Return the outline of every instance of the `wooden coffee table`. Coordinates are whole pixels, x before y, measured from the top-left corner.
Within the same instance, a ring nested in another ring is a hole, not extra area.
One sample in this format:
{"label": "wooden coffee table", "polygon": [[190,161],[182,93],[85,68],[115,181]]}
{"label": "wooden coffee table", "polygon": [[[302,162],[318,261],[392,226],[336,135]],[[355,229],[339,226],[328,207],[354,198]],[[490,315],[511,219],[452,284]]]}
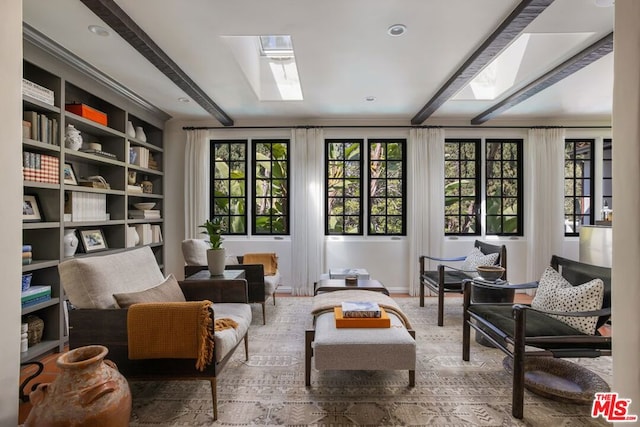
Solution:
{"label": "wooden coffee table", "polygon": [[377,291],[389,295],[389,292],[380,281],[368,279],[369,280],[361,279],[357,280],[357,285],[348,285],[345,283],[345,279],[324,279],[314,283],[314,295],[316,295],[320,292],[328,292],[344,290],[362,290]]}

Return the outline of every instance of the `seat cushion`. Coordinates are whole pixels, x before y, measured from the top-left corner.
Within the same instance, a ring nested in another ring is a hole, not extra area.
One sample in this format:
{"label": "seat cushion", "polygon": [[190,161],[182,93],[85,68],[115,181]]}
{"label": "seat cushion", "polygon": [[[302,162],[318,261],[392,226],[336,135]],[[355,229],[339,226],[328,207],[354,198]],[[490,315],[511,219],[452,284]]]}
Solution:
{"label": "seat cushion", "polygon": [[154,287],[163,282],[165,278],[157,263],[155,256],[149,246],[107,255],[76,258],[64,261],[58,265],[61,283],[70,302],[77,308],[95,308],[100,309],[117,308],[117,303],[113,295],[119,293],[125,293],[141,291]]}
{"label": "seat cushion", "polygon": [[281,280],[281,275],[277,269],[275,275],[265,276],[264,275],[265,291],[265,297],[269,297],[273,294],[276,289],[280,284]]}
{"label": "seat cushion", "polygon": [[[462,292],[462,281],[466,279],[471,279],[471,276],[463,272],[457,271],[445,271],[444,278],[444,286],[445,290],[456,291]],[[436,290],[439,285],[439,275],[438,271],[424,271],[423,274],[423,279],[428,280],[433,286]]]}
{"label": "seat cushion", "polygon": [[237,328],[230,328],[215,332],[214,339],[216,358],[216,362],[221,361],[237,344],[246,334],[252,319],[252,312],[249,304],[237,303],[220,303],[213,305],[214,315],[214,319],[226,318],[230,318],[238,323]]}

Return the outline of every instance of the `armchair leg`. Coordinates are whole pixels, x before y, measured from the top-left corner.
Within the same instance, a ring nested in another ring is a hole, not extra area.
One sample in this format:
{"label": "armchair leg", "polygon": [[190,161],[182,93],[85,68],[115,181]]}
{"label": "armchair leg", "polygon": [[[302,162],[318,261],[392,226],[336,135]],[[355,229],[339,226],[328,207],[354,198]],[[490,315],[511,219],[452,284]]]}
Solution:
{"label": "armchair leg", "polygon": [[439,286],[438,291],[438,303],[437,324],[439,326],[443,326],[444,320],[443,322],[444,316],[444,299],[445,295],[444,288],[443,286]]}
{"label": "armchair leg", "polygon": [[263,325],[266,325],[266,318],[265,305],[265,301],[261,302],[262,308],[263,321]]}
{"label": "armchair leg", "polygon": [[215,377],[210,380],[210,384],[212,396],[213,410],[213,419],[215,422],[218,418],[217,397],[217,382]]}
{"label": "armchair leg", "polygon": [[424,307],[425,299],[425,287],[421,280],[420,280],[419,284],[420,288],[420,307]]}
{"label": "armchair leg", "polygon": [[312,344],[315,334],[315,330],[306,330],[305,333],[305,386],[311,386],[311,362],[313,350],[312,349]]}
{"label": "armchair leg", "polygon": [[248,339],[248,332],[244,337],[245,357],[245,361],[248,361],[249,359]]}
{"label": "armchair leg", "polygon": [[465,308],[463,316],[463,331],[462,342],[463,340],[462,357],[463,361],[470,361],[470,325],[468,324],[470,317]]}
{"label": "armchair leg", "polygon": [[525,368],[525,314],[524,310],[514,310],[515,324],[515,334],[513,354],[513,375],[512,398],[512,414],[515,418],[522,419],[523,415],[524,396]]}

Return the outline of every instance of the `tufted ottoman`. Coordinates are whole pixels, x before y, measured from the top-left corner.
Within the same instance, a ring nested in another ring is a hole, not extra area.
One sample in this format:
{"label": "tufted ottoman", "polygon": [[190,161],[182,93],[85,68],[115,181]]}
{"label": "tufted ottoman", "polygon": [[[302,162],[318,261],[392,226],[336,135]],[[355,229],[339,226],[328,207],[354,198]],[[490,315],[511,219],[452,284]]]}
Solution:
{"label": "tufted ottoman", "polygon": [[[378,292],[353,290],[345,290],[314,296],[314,307],[312,311],[314,318],[314,327],[306,331],[305,340],[305,385],[311,386],[311,362],[313,358],[316,370],[409,370],[409,386],[415,386],[416,348],[415,333],[410,327],[406,318],[393,299]],[[375,301],[385,308],[391,320],[391,328],[336,328],[333,311],[329,309],[343,301]]]}

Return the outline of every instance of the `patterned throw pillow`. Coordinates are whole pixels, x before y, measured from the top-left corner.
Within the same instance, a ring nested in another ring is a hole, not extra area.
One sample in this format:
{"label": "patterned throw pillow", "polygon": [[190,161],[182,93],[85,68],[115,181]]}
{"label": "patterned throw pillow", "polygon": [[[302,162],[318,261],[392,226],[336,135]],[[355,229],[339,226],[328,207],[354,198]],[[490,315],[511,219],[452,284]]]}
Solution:
{"label": "patterned throw pillow", "polygon": [[[598,310],[602,308],[604,291],[604,282],[600,279],[594,279],[586,283],[576,286],[571,285],[561,274],[551,267],[547,267],[540,280],[536,294],[531,303],[533,308],[545,311],[568,312],[577,312]],[[557,319],[584,333],[591,335],[595,334],[595,329],[598,317],[574,317],[551,315]]]}
{"label": "patterned throw pillow", "polygon": [[498,253],[489,254],[487,255],[483,254],[480,248],[474,247],[462,264],[460,268],[466,272],[469,275],[473,277],[477,277],[476,267],[479,266],[494,265],[499,257]]}

